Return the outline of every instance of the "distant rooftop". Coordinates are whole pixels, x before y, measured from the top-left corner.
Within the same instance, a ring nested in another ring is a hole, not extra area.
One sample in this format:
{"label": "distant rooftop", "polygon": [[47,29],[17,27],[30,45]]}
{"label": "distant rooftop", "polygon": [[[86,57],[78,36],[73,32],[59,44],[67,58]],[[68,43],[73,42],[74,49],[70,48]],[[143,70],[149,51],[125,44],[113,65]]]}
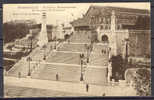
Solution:
{"label": "distant rooftop", "polygon": [[[76,20],[75,20],[72,22],[70,23],[74,26],[86,26],[90,25],[91,18],[92,16],[96,17],[111,16],[113,10],[114,12],[115,10],[115,14],[118,16],[124,16],[122,17],[127,16],[129,17],[130,16],[136,17],[134,16],[138,17],[136,16],[142,16],[142,15],[150,17],[150,12],[149,10],[141,9],[128,8],[122,7],[105,6],[97,6],[93,5],[91,6],[90,6],[86,13],[83,17],[84,18],[79,18]],[[126,24],[128,24],[127,22]]]}
{"label": "distant rooftop", "polygon": [[129,8],[121,7],[105,6],[97,6],[94,5],[90,6],[87,12],[87,14],[90,9],[94,9],[103,10],[104,9],[110,11],[115,10],[113,11],[124,12],[136,13],[145,14],[150,14],[150,10],[142,9]]}

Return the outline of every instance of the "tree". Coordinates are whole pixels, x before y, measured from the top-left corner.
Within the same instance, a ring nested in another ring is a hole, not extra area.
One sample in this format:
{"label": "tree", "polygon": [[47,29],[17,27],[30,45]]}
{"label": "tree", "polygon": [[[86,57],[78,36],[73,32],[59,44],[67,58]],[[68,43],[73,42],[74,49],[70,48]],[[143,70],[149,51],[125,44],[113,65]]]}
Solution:
{"label": "tree", "polygon": [[149,70],[145,68],[141,68],[143,69],[138,69],[136,72],[136,76],[134,78],[134,86],[137,92],[137,95],[142,96],[150,96],[151,94],[151,75],[150,70]]}
{"label": "tree", "polygon": [[122,79],[124,76],[124,71],[123,60],[121,55],[116,55],[118,56],[112,56],[111,58],[112,64],[113,78],[116,80]]}
{"label": "tree", "polygon": [[83,67],[84,61],[83,63],[84,58],[84,54],[80,54],[80,60],[81,68],[81,72],[80,81],[83,81]]}
{"label": "tree", "polygon": [[12,42],[16,40],[17,39],[19,39],[25,37],[29,32],[29,28],[27,24],[25,23],[11,23],[7,22],[9,23],[4,23],[3,26],[3,33],[4,43]]}

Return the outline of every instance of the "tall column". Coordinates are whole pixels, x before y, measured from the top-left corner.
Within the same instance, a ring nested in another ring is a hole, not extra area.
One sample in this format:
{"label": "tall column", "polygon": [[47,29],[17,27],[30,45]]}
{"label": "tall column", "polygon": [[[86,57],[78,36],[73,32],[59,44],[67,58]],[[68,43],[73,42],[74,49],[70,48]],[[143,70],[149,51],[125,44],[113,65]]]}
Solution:
{"label": "tall column", "polygon": [[100,30],[101,26],[102,25],[98,26],[97,30],[96,28],[97,36],[97,38],[100,42],[101,40],[101,32],[100,34],[101,28]]}
{"label": "tall column", "polygon": [[46,23],[46,13],[42,13],[42,21],[41,30],[39,34],[39,37],[38,40],[39,38],[38,45],[41,47],[47,44],[48,42],[47,30]]}
{"label": "tall column", "polygon": [[108,73],[107,78],[108,82],[110,82],[112,75],[112,63],[113,62],[109,61],[108,66]]}
{"label": "tall column", "polygon": [[128,60],[129,50],[128,52],[129,48],[129,39],[127,37],[124,41],[124,45],[123,54],[123,60],[124,58],[127,62]]}
{"label": "tall column", "polygon": [[116,20],[115,11],[112,11],[111,20],[111,31],[115,32],[116,28]]}
{"label": "tall column", "polygon": [[111,51],[113,55],[117,55],[117,44],[116,37],[117,39],[116,34],[116,20],[115,11],[112,11],[111,20],[111,29],[112,39],[111,44],[110,44],[112,49],[111,50],[113,51]]}

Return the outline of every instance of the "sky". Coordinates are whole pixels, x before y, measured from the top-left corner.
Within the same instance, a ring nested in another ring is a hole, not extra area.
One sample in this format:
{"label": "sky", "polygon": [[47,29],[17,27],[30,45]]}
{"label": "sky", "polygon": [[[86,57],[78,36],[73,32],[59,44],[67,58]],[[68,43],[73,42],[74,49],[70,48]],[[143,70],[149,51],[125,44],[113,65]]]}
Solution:
{"label": "sky", "polygon": [[49,4],[51,3],[45,4],[4,4],[3,7],[3,22],[7,22],[13,20],[25,20],[32,19],[36,20],[37,23],[41,23],[42,13],[42,12],[46,12],[47,16],[47,24],[51,24],[55,25],[63,23],[67,24],[68,23],[71,21],[82,17],[82,15],[86,13],[90,5],[107,6],[122,7],[131,8],[142,9],[146,9],[150,10],[150,3],[138,3],[132,2],[134,3],[55,3]]}

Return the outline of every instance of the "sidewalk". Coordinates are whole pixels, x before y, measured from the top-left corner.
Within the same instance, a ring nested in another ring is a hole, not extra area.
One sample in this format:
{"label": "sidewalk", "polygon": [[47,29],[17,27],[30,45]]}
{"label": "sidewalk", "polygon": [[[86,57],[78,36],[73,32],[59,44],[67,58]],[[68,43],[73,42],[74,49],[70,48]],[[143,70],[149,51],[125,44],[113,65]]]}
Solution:
{"label": "sidewalk", "polygon": [[64,92],[86,94],[94,96],[102,96],[103,92],[104,94],[105,92],[106,96],[133,96],[135,92],[132,88],[128,87],[106,86],[90,85],[89,86],[89,90],[87,93],[86,88],[86,84],[82,83],[76,83],[66,82],[56,81],[42,80],[27,78],[22,78],[18,79],[20,78],[10,77],[4,77],[4,84],[9,86],[9,85],[13,86],[22,87],[33,88],[42,89],[51,90],[62,91]]}

